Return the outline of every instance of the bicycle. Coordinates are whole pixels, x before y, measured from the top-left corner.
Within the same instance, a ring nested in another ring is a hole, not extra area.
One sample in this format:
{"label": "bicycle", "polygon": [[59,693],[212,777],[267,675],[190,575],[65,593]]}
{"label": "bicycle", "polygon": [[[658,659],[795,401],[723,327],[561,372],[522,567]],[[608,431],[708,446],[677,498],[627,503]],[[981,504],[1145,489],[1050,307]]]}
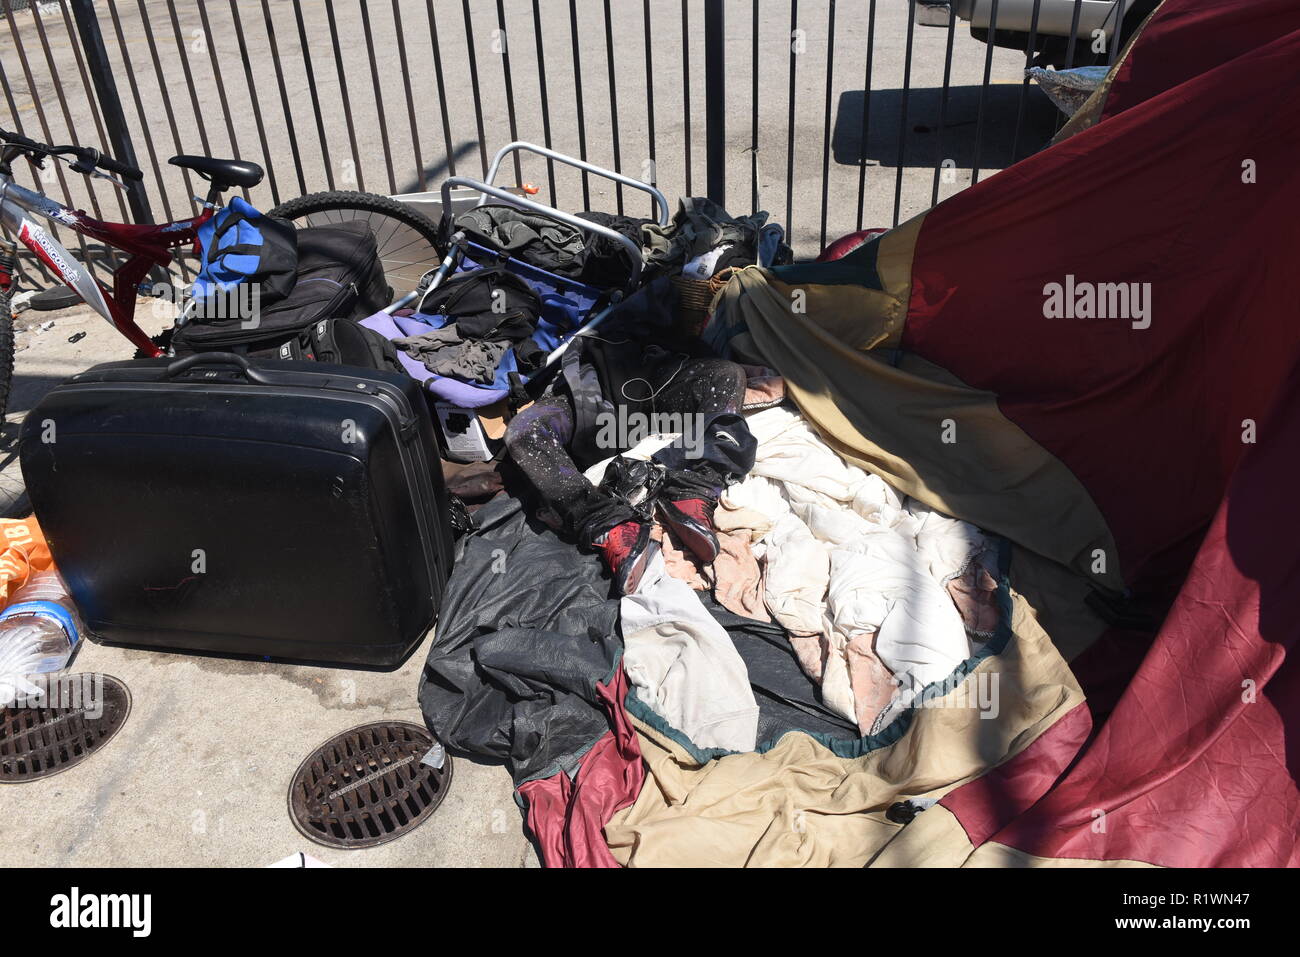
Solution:
{"label": "bicycle", "polygon": [[[189,245],[192,255],[199,256],[198,229],[222,208],[221,195],[231,188],[252,188],[262,181],[264,170],[254,162],[189,155],[173,156],[168,163],[189,170],[212,184],[197,216],[160,225],[102,222],[14,182],[12,163],[23,156],[40,169],[47,158],[67,163],[74,172],[105,179],[125,191],[124,180],[140,181],[143,172],[89,147],[49,145],[0,129],[0,224],[47,267],[57,278],[110,323],[137,348],[137,356],[157,357],[169,354],[170,329],[153,339],[134,322],[137,296],[153,292],[146,279],[154,269],[167,269],[179,250]],[[436,226],[427,218],[385,197],[361,193],[336,194],[334,207],[313,196],[309,212],[333,217],[334,222],[364,214],[373,232],[389,241],[380,250],[381,261],[388,252],[395,275],[404,276],[416,262],[422,274],[442,259]],[[0,416],[7,407],[14,367],[14,331],[9,300],[16,288],[17,244],[0,238]],[[38,215],[126,254],[128,258],[111,272],[111,288],[101,282],[29,213]],[[382,219],[391,220],[391,229],[385,233]],[[176,318],[182,322],[186,311],[183,307]],[[390,249],[396,236],[401,248]],[[427,243],[428,249],[418,248],[418,240]]]}

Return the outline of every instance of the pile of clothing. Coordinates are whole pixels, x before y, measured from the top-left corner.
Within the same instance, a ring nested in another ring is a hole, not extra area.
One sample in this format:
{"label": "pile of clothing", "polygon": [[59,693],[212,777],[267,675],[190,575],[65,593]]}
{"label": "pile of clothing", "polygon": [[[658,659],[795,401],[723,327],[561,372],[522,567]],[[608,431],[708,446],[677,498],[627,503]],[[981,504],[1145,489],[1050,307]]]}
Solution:
{"label": "pile of clothing", "polygon": [[[654,529],[662,544],[634,591],[619,596],[597,551],[582,549],[535,518],[518,498],[501,494],[475,513],[476,531],[463,540],[419,690],[424,718],[447,746],[506,762],[545,862],[553,867],[625,864],[642,816],[672,815],[678,803],[665,791],[666,811],[649,800],[649,781],[669,780],[668,767],[722,767],[715,759],[773,755],[772,773],[780,779],[792,748],[823,747],[834,768],[842,761],[869,760],[927,718],[929,697],[946,693],[1009,641],[1012,606],[1005,577],[1010,554],[1003,541],[905,499],[874,476],[844,462],[788,403],[778,401],[780,382],[756,368],[746,393],[746,422],[758,444],[752,471],[725,491],[714,514],[721,549],[712,564],[703,567],[667,524]],[[680,437],[669,434],[646,438],[626,454],[595,463],[584,473],[594,484],[631,462],[648,462]],[[959,721],[980,720],[980,711],[960,710]],[[627,817],[637,796],[651,803]],[[785,788],[764,784],[758,789],[773,796]],[[745,826],[767,819],[759,810]]]}
{"label": "pile of clothing", "polygon": [[[759,443],[750,475],[724,492],[714,516],[721,548],[713,565],[702,568],[669,528],[657,528],[662,557],[634,594],[623,599],[622,619],[627,673],[639,697],[701,746],[751,751],[757,710],[739,657],[721,629],[711,627],[695,591],[710,591],[717,603],[737,614],[782,626],[803,669],[820,687],[823,702],[867,736],[882,732],[927,688],[943,680],[993,636],[998,622],[998,550],[996,542],[975,527],[903,498],[878,477],[847,463],[824,443],[798,412],[783,404],[748,416],[747,425]],[[677,438],[671,435],[648,438],[623,456],[644,461]],[[613,459],[591,466],[586,477],[598,484]]]}
{"label": "pile of clothing", "polygon": [[533,338],[541,310],[541,300],[528,283],[498,265],[458,274],[425,296],[418,309],[429,331],[392,339],[393,345],[437,375],[485,385],[494,383],[500,363],[508,351],[514,353],[516,369],[528,371],[540,366],[546,355]]}
{"label": "pile of clothing", "polygon": [[[641,248],[645,266],[640,279],[644,282],[662,275],[680,275],[692,279],[707,279],[726,268],[752,265],[758,262],[769,265],[791,262],[792,257],[779,225],[768,224],[766,211],[735,218],[709,198],[683,198],[673,219],[664,226],[650,219],[593,211],[578,213],[578,217],[624,235]],[[625,247],[605,236],[586,236],[581,230],[550,217],[508,205],[485,203],[457,216],[454,226],[473,242],[556,275],[601,288],[625,287],[632,272]]]}

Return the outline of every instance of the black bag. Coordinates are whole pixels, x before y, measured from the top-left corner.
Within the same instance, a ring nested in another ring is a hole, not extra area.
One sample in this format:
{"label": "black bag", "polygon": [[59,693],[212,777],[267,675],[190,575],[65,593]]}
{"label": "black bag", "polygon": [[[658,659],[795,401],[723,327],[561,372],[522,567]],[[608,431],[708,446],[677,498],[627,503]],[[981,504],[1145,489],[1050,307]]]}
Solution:
{"label": "black bag", "polygon": [[[73,599],[93,636],[126,644],[378,666],[394,666],[415,647],[435,619],[453,557],[448,503],[427,406],[419,384],[404,374],[203,353],[178,360],[140,360],[99,365],[50,390],[29,417],[21,439],[21,463],[35,510]],[[55,428],[56,442],[42,441]]]}
{"label": "black bag", "polygon": [[291,222],[261,213],[239,197],[235,197],[197,230],[201,250],[201,266],[191,291],[203,315],[213,319],[227,317],[236,318],[247,312],[241,308],[244,300],[241,295],[254,285],[258,288],[261,306],[269,306],[285,298],[296,284],[298,259],[295,228]]}
{"label": "black bag", "polygon": [[426,294],[419,307],[419,312],[431,315],[444,315],[454,322],[463,337],[482,340],[505,339],[516,341],[530,336],[535,330],[541,307],[540,297],[527,282],[501,266],[489,266],[455,274],[436,289]]}
{"label": "black bag", "polygon": [[297,280],[287,298],[261,309],[253,320],[240,317],[208,319],[201,316],[177,329],[171,341],[178,356],[207,351],[230,351],[253,356],[273,357],[284,342],[299,335],[320,319],[335,318],[363,319],[385,307],[389,301],[389,291],[373,234],[363,221],[349,221],[335,225],[303,228],[297,234],[298,263]]}
{"label": "black bag", "polygon": [[283,360],[310,361],[372,369],[401,374],[405,371],[390,340],[378,333],[350,319],[321,319],[296,338],[281,344],[276,357]]}

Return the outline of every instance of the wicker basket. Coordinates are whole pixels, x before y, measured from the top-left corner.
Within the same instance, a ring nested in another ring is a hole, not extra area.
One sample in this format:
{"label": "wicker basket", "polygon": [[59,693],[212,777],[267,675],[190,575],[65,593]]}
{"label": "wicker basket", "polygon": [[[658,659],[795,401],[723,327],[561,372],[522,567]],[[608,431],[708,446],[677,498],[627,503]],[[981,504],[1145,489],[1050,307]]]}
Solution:
{"label": "wicker basket", "polygon": [[677,319],[685,333],[692,336],[700,336],[708,320],[712,303],[715,296],[728,282],[735,269],[729,267],[722,270],[707,280],[686,279],[679,276],[673,277],[672,282],[675,290]]}

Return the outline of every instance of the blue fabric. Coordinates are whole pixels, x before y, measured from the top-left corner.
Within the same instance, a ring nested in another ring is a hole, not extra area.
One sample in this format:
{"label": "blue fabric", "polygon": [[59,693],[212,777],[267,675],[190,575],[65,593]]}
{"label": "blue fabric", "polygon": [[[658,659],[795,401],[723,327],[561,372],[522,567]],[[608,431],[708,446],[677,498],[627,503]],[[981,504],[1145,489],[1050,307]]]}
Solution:
{"label": "blue fabric", "polygon": [[[217,292],[226,292],[259,270],[260,256],[252,254],[225,254],[220,251],[235,246],[261,246],[264,240],[261,231],[249,218],[261,217],[261,213],[240,197],[233,197],[227,205],[197,229],[197,238],[201,248],[201,267],[193,285],[192,296],[202,301]],[[217,238],[216,233],[234,215],[242,217],[232,228],[228,228]]]}
{"label": "blue fabric", "polygon": [[[492,404],[508,395],[507,391],[484,386],[434,374],[422,364],[398,349],[397,356],[404,370],[436,397],[461,408],[472,409]],[[410,316],[391,316],[381,312],[362,320],[362,325],[379,333],[390,340],[422,334],[430,329],[429,325]]]}
{"label": "blue fabric", "polygon": [[[589,315],[600,295],[600,290],[548,272],[515,259],[507,259],[504,263],[506,269],[528,282],[542,300],[541,321],[540,326],[547,327],[550,335],[561,336],[576,329]],[[487,248],[471,243],[466,243],[467,253],[463,256],[460,272],[497,263],[499,256]],[[563,339],[556,339],[556,346]]]}
{"label": "blue fabric", "polygon": [[[587,319],[601,294],[599,290],[515,260],[506,260],[504,264],[507,269],[530,284],[541,300],[541,310],[532,340],[547,354],[563,343]],[[404,369],[438,397],[464,408],[478,408],[506,397],[510,386],[510,375],[518,371],[517,358],[512,349],[504,354],[491,386],[436,375],[399,350],[398,355]],[[390,316],[379,314],[363,320],[362,324],[392,339],[418,335],[448,324],[448,316],[415,312],[408,316]],[[459,271],[467,271],[496,263],[499,257],[490,250],[468,242]]]}

